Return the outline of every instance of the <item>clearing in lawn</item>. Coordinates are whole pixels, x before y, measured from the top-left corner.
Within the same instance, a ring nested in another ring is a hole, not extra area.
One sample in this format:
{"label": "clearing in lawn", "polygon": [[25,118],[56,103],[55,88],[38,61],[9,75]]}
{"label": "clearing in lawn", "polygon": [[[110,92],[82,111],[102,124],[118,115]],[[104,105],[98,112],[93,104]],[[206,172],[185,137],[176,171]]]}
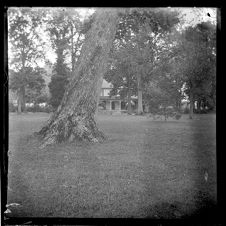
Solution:
{"label": "clearing in lawn", "polygon": [[189,120],[188,115],[184,115],[180,120],[162,121],[155,121],[143,116],[97,116],[98,125],[108,137],[107,142],[91,144],[80,142],[55,145],[47,147],[43,150],[39,149],[40,144],[37,139],[30,135],[41,128],[44,122],[49,118],[49,114],[41,113],[26,114],[18,115],[9,114],[9,163],[8,186],[8,203],[19,203],[19,206],[10,207],[10,216],[37,217],[80,217],[84,218],[95,217],[125,217],[176,218],[194,216],[205,210],[211,211],[216,202],[216,140],[215,115],[196,115],[194,120]]}

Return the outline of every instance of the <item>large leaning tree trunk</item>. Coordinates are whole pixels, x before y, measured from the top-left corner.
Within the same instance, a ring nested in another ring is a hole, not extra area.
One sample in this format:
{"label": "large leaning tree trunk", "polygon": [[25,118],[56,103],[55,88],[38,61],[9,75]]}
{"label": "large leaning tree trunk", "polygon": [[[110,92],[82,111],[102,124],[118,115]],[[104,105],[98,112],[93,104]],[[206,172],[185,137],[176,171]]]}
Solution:
{"label": "large leaning tree trunk", "polygon": [[115,36],[118,19],[118,14],[117,9],[109,9],[98,9],[96,12],[95,18],[86,36],[85,42],[82,48],[81,53],[76,66],[74,74],[69,83],[61,103],[56,111],[52,116],[47,123],[39,132],[43,139],[42,148],[50,144],[63,142],[64,141],[85,140],[93,142],[97,142],[102,141],[105,137],[103,133],[98,128],[94,119],[94,117],[100,92],[102,79],[107,67],[108,56]]}

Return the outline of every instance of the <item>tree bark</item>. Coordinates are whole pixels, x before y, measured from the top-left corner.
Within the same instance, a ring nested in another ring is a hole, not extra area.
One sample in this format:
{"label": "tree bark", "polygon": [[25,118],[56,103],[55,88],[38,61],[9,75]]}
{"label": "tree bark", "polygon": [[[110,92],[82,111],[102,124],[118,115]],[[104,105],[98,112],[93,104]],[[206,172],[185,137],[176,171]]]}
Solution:
{"label": "tree bark", "polygon": [[103,81],[103,76],[100,80],[99,78],[99,81],[97,85],[97,93],[99,93],[99,95],[97,97],[97,101],[96,114],[98,111],[98,107],[100,98],[102,85]]}
{"label": "tree bark", "polygon": [[96,17],[90,29],[86,35],[85,43],[82,47],[80,58],[75,70],[74,76],[70,80],[67,88],[61,103],[56,111],[49,120],[46,125],[39,132],[43,139],[42,148],[50,144],[63,142],[64,141],[85,140],[93,142],[99,142],[106,138],[98,128],[94,119],[94,115],[97,107],[101,82],[104,74],[107,68],[108,55],[115,36],[118,17],[117,9],[98,9],[96,12]]}

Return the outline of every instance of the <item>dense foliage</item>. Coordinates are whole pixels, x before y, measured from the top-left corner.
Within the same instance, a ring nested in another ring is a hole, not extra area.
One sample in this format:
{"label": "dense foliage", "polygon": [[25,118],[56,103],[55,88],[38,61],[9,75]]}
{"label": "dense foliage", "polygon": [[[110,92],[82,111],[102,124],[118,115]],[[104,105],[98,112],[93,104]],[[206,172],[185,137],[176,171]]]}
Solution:
{"label": "dense foliage", "polygon": [[[57,57],[56,63],[54,64],[53,73],[49,85],[50,95],[50,103],[55,110],[58,107],[62,99],[70,76],[74,73],[76,61],[77,61],[83,41],[83,37],[81,31],[81,23],[79,19],[79,15],[72,9],[56,9],[47,13],[48,17],[47,21],[46,30],[50,38],[51,43]],[[69,57],[71,59],[69,63],[65,60]]]}
{"label": "dense foliage", "polygon": [[216,26],[208,22],[203,22],[193,27],[189,27],[183,32],[182,36],[181,41],[178,46],[180,50],[180,63],[179,67],[184,79],[185,85],[185,92],[189,99],[191,107],[190,117],[192,117],[194,101],[197,103],[198,112],[202,109],[208,108],[210,110],[214,108],[216,103]]}
{"label": "dense foliage", "polygon": [[138,9],[128,14],[122,15],[119,24],[114,45],[112,49],[111,62],[109,65],[109,70],[105,77],[105,79],[113,84],[113,88],[112,93],[116,94],[118,92],[122,98],[127,96],[127,101],[130,102],[130,96],[134,95],[138,96],[138,114],[142,113],[144,103],[149,104],[149,101],[143,99],[144,85],[152,79],[153,69],[156,67],[157,59],[167,51],[170,49],[166,47],[169,44],[166,39],[179,21],[177,13],[173,12],[168,12],[164,10],[152,10]]}

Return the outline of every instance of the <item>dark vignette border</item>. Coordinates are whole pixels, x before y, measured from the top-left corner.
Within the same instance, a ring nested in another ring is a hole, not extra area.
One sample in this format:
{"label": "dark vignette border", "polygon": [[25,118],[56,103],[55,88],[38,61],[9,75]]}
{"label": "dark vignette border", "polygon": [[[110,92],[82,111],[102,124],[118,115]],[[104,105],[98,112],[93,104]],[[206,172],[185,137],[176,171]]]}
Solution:
{"label": "dark vignette border", "polygon": [[198,214],[194,216],[179,220],[170,220],[138,219],[117,219],[109,218],[103,219],[61,218],[7,218],[4,216],[5,206],[7,202],[7,186],[8,164],[8,56],[8,48],[7,15],[7,8],[11,6],[59,6],[84,7],[88,5],[91,7],[100,7],[98,6],[106,7],[106,3],[95,1],[95,5],[90,4],[90,2],[83,1],[78,5],[67,4],[61,5],[55,1],[52,3],[51,1],[45,2],[30,2],[20,1],[20,3],[10,2],[4,5],[2,9],[3,15],[0,21],[3,28],[2,32],[3,34],[3,56],[3,67],[1,79],[3,79],[2,86],[2,111],[3,115],[2,119],[3,125],[3,146],[1,166],[1,174],[2,178],[1,182],[1,219],[3,224],[10,225],[19,225],[24,224],[37,225],[41,225],[45,224],[50,225],[101,224],[108,225],[121,223],[119,224],[146,224],[148,223],[160,225],[174,224],[180,224],[190,225],[204,223],[210,225],[223,225],[224,219],[223,210],[225,206],[225,194],[226,188],[223,182],[225,177],[224,173],[226,172],[223,168],[224,164],[223,139],[223,133],[219,130],[223,127],[224,117],[223,105],[224,103],[224,83],[223,64],[223,41],[225,37],[223,34],[224,20],[224,8],[221,1],[206,1],[201,3],[197,1],[191,1],[187,4],[181,1],[159,1],[144,3],[141,0],[137,6],[134,2],[123,2],[110,5],[112,7],[164,7],[168,6],[181,7],[214,7],[218,8],[217,15],[217,95],[217,135],[217,196],[218,204],[217,209],[212,212],[209,211]]}

